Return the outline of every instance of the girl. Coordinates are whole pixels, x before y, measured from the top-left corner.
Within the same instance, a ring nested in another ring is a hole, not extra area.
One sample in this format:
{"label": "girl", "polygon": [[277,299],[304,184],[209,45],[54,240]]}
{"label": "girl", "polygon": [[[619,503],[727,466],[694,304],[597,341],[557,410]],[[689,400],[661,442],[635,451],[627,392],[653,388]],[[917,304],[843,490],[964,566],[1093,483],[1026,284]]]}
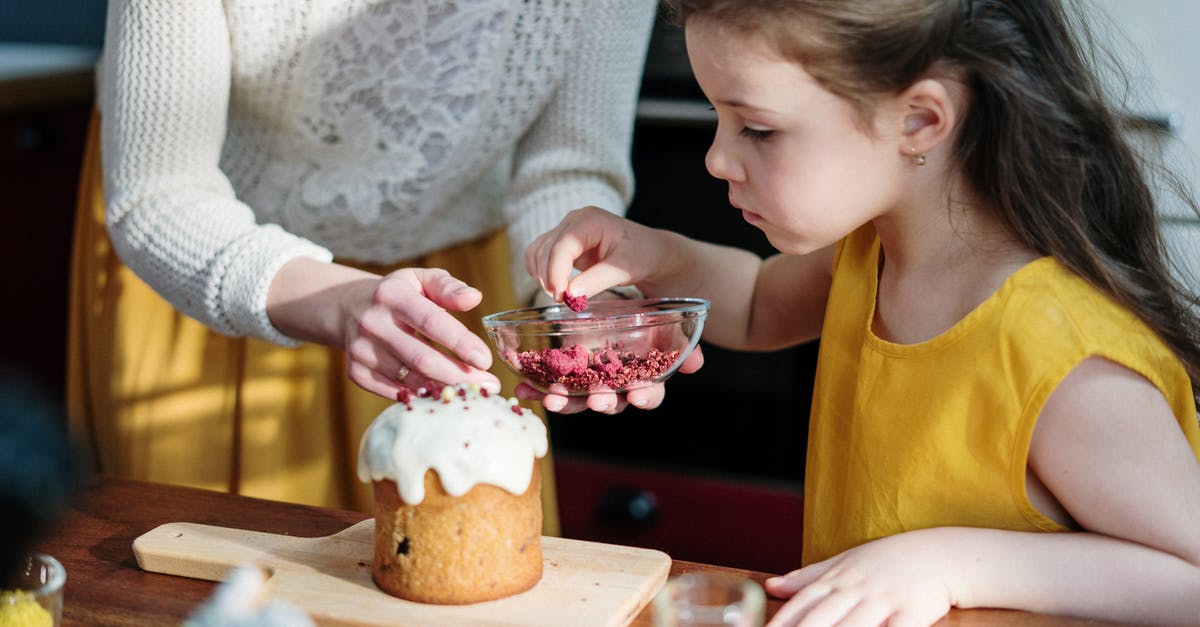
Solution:
{"label": "girl", "polygon": [[[1193,625],[1200,622],[1200,439],[1195,400],[1200,364],[1196,310],[1166,266],[1151,192],[1134,151],[1127,145],[1076,40],[1080,27],[1055,0],[675,0],[695,76],[719,118],[706,163],[711,174],[729,183],[729,200],[781,253],[767,259],[641,226],[597,210],[578,210],[526,249],[527,267],[549,293],[592,294],[612,285],[634,283],[648,295],[690,295],[713,300],[705,340],[726,347],[765,351],[822,338],[807,450],[803,568],[766,581],[769,593],[788,598],[772,625],[926,625],[955,607],[1001,607],[1131,622]],[[554,411],[578,411],[561,396],[542,401]]]}

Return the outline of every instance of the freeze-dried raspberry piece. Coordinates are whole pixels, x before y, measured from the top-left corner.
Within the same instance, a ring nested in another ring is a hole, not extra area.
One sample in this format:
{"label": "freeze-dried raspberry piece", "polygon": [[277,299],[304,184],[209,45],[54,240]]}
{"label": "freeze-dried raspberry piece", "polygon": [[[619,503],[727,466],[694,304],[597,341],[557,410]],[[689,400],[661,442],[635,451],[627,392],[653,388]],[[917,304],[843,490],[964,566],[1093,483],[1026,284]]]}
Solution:
{"label": "freeze-dried raspberry piece", "polygon": [[588,369],[588,353],[581,345],[576,344],[566,349],[548,349],[543,353],[542,358],[551,374],[556,377],[572,374],[580,374]]}
{"label": "freeze-dried raspberry piece", "polygon": [[588,301],[587,295],[573,296],[564,291],[563,298],[564,303],[574,312],[580,312],[587,308]]}

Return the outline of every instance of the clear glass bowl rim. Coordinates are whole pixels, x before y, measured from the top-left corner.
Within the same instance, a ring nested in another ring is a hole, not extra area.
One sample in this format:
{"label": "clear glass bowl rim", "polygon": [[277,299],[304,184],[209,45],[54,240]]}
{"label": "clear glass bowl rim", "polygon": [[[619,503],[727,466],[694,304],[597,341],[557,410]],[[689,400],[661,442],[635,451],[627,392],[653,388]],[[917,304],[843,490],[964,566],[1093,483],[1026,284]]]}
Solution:
{"label": "clear glass bowl rim", "polygon": [[[638,311],[598,316],[585,315],[577,316],[564,304],[523,308],[494,313],[483,317],[481,322],[489,332],[514,332],[524,335],[542,335],[551,336],[566,335],[603,330],[609,332],[675,323],[682,319],[688,319],[706,315],[710,307],[710,301],[702,298],[682,297],[666,297],[624,300],[598,301],[594,304],[602,307],[617,306],[637,308]],[[541,317],[548,311],[563,311],[566,315],[559,319]],[[554,327],[565,324],[570,326],[566,329]]]}

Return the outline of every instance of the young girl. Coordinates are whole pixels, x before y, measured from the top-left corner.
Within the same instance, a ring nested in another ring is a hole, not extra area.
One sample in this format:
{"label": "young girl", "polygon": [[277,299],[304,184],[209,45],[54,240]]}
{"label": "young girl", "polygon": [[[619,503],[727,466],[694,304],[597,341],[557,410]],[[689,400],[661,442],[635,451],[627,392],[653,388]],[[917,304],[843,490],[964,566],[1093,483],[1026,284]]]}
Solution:
{"label": "young girl", "polygon": [[[1057,1],[989,0],[676,0],[695,77],[717,112],[718,126],[705,165],[729,184],[729,201],[781,251],[769,259],[644,227],[599,210],[578,210],[526,249],[527,267],[549,293],[593,294],[616,284],[635,284],[650,296],[685,295],[712,299],[704,340],[723,347],[765,351],[822,338],[808,445],[802,569],[766,581],[769,593],[789,598],[771,624],[920,625],[934,623],[952,607],[1001,607],[1139,623],[1200,624],[1200,435],[1194,398],[1200,376],[1197,318],[1189,297],[1168,272],[1150,188],[1075,39],[1081,27]],[[582,409],[559,395],[542,399],[554,412]],[[629,403],[647,403],[630,391]]]}

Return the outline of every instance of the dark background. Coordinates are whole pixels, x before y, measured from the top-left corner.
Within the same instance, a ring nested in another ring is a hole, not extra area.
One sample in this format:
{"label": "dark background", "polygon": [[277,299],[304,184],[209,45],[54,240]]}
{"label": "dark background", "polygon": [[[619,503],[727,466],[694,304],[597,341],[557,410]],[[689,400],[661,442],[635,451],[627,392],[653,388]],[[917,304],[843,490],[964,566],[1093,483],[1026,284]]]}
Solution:
{"label": "dark background", "polygon": [[103,41],[104,17],[107,3],[103,0],[0,0],[0,43],[11,42],[31,42],[99,46]]}

